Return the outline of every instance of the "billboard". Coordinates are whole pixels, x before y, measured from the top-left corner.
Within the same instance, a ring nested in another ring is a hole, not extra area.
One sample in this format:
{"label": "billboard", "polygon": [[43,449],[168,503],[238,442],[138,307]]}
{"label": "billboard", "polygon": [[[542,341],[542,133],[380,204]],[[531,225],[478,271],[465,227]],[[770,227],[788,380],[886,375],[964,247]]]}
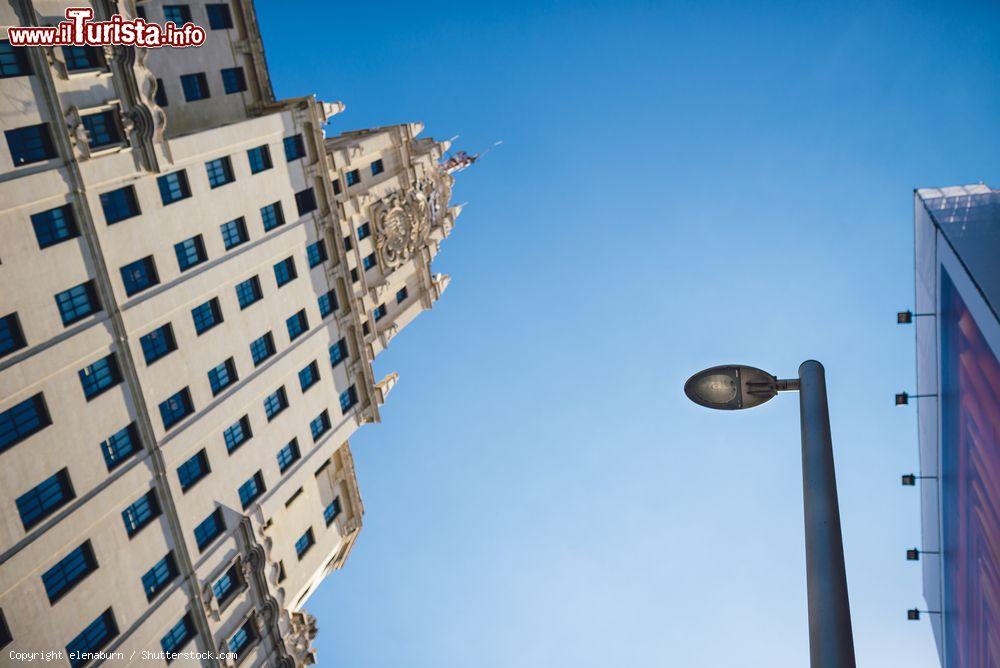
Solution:
{"label": "billboard", "polygon": [[940,275],[941,429],[941,501],[943,625],[946,668],[984,668],[1000,666],[1000,363],[947,271],[942,266]]}

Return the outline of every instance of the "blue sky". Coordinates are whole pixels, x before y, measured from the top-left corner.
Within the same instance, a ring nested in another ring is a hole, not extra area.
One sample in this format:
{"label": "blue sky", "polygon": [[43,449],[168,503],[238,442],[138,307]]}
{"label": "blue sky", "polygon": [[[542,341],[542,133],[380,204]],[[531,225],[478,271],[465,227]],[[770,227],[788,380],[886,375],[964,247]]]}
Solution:
{"label": "blue sky", "polygon": [[306,607],[319,618],[319,663],[353,668],[803,666],[808,656],[798,417],[796,397],[783,396],[754,411],[721,414],[689,404],[681,390],[689,373],[712,364],[743,361],[789,377],[807,357],[826,364],[859,666],[936,666],[929,623],[905,621],[905,609],[923,604],[918,566],[904,561],[904,549],[919,544],[917,491],[900,487],[899,474],[917,469],[914,410],[892,406],[892,394],[914,385],[913,330],[894,325],[894,314],[913,300],[912,188],[983,181],[1000,186],[999,9],[991,3],[628,3],[313,3],[312,8],[262,0],[257,5],[278,96],[308,94],[348,104],[329,132],[418,120],[438,139],[460,134],[459,146],[474,151],[502,138],[504,145],[459,178],[455,200],[470,202],[435,266],[454,278],[441,303],[414,323],[377,362],[377,373],[401,372],[379,425],[363,428],[352,442],[366,513],[362,534],[345,569],[327,579]]}

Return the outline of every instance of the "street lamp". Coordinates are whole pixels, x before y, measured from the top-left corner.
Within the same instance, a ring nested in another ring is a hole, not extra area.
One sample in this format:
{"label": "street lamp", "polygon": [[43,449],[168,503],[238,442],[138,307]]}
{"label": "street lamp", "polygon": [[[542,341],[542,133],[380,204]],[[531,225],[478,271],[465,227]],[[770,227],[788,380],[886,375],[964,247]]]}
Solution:
{"label": "street lamp", "polygon": [[799,366],[799,378],[782,380],[762,370],[742,365],[730,365],[713,367],[694,374],[685,384],[684,393],[694,402],[705,407],[722,410],[737,410],[758,406],[784,391],[800,391],[800,410],[810,652],[810,667],[815,668],[852,668],[856,667],[849,603],[824,370],[819,362],[810,359]]}

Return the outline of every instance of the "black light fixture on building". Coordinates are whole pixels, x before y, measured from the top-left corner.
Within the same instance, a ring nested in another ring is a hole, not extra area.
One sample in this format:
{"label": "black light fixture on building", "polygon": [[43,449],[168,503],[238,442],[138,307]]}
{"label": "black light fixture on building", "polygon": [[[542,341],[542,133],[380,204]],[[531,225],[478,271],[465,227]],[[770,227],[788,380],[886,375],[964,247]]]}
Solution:
{"label": "black light fixture on building", "polygon": [[937,397],[937,394],[924,394],[910,395],[904,391],[904,392],[895,394],[895,405],[907,405],[910,399]]}
{"label": "black light fixture on building", "polygon": [[912,311],[908,310],[907,311],[897,312],[897,324],[911,324],[914,317],[921,317],[934,316],[934,313],[922,313],[914,314]]}
{"label": "black light fixture on building", "polygon": [[906,550],[906,559],[909,561],[919,561],[921,554],[940,554],[936,551],[922,551],[916,548]]}
{"label": "black light fixture on building", "polygon": [[920,610],[916,608],[907,610],[907,619],[912,621],[919,620],[921,614],[940,614],[940,611]]}
{"label": "black light fixture on building", "polygon": [[901,477],[901,484],[904,486],[915,486],[917,480],[928,479],[937,479],[937,476],[930,476],[916,475],[912,473],[907,474],[903,474]]}

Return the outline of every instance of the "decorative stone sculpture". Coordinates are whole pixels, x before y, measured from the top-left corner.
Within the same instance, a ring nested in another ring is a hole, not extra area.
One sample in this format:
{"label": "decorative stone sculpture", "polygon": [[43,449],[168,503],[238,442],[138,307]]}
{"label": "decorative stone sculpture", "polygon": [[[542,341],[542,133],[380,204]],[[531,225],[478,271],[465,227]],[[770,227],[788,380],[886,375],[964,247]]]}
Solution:
{"label": "decorative stone sculpture", "polygon": [[376,230],[376,250],[383,267],[393,268],[410,259],[420,247],[428,235],[431,226],[430,211],[426,194],[419,188],[414,188],[407,191],[394,193],[373,205],[373,218]]}

